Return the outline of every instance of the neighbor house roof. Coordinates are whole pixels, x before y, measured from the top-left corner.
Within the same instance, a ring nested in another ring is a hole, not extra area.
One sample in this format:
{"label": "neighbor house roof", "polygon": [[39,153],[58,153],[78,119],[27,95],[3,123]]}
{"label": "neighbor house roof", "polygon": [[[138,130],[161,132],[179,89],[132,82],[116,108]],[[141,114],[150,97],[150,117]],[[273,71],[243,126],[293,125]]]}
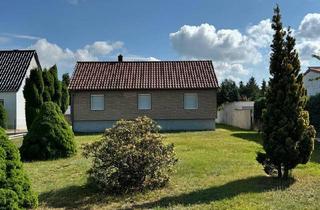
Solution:
{"label": "neighbor house roof", "polygon": [[40,65],[37,54],[35,50],[3,50],[5,51],[0,51],[0,90],[1,92],[5,92],[18,91],[26,75],[28,68],[33,57],[34,56],[39,67]]}
{"label": "neighbor house roof", "polygon": [[305,75],[309,73],[309,72],[313,72],[320,73],[320,67],[309,67],[308,70],[303,74]]}
{"label": "neighbor house roof", "polygon": [[214,70],[214,68],[211,61],[121,61],[119,62],[77,62],[69,87],[70,90],[122,90],[145,89],[201,89],[218,88],[218,82]]}

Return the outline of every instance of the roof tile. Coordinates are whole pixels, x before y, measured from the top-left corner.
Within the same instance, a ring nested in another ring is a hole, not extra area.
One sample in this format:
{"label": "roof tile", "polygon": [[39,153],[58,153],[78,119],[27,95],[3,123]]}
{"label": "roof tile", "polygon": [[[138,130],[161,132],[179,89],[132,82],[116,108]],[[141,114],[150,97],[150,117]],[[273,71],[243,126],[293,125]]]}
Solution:
{"label": "roof tile", "polygon": [[218,87],[218,83],[213,66],[211,61],[125,61],[121,62],[77,62],[69,87],[70,90],[119,90],[142,89],[201,89],[216,88]]}

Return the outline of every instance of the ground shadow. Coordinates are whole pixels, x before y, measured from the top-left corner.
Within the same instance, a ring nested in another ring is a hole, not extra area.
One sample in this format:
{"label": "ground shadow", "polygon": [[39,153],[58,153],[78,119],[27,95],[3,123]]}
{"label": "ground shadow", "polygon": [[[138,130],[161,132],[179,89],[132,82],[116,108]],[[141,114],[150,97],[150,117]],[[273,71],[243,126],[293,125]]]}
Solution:
{"label": "ground shadow", "polygon": [[90,205],[108,202],[109,197],[100,193],[94,186],[88,184],[81,186],[69,186],[64,188],[43,193],[39,195],[39,202],[51,208],[55,208],[76,209],[90,209]]}
{"label": "ground shadow", "polygon": [[[256,132],[250,131],[245,132],[245,131],[243,132],[236,132],[231,134],[232,136],[245,140],[254,142],[262,145],[262,141],[261,134]],[[320,163],[320,142],[316,141],[315,140],[314,149],[314,150],[311,157],[311,162]]]}
{"label": "ground shadow", "polygon": [[259,193],[268,191],[273,190],[283,190],[287,188],[293,184],[295,180],[292,178],[284,181],[274,178],[263,176],[257,176],[255,177],[251,177],[244,179],[233,181],[221,186],[213,187],[179,195],[175,196],[164,197],[157,201],[133,206],[133,208],[147,208],[147,209],[159,207],[162,208],[168,207],[172,207],[176,205],[181,205],[186,206],[200,204],[207,204],[213,201],[218,201],[232,198],[238,195],[249,193]]}
{"label": "ground shadow", "polygon": [[256,142],[254,143],[262,144],[261,134],[257,132],[251,131],[247,131],[249,132],[237,132],[230,134],[233,136],[244,140],[251,141]]}

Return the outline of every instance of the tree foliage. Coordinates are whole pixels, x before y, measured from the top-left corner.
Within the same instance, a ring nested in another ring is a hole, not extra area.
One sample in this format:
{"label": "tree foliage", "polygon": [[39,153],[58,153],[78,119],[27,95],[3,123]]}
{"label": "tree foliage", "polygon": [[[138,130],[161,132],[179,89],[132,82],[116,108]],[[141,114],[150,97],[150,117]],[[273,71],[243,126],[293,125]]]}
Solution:
{"label": "tree foliage", "polygon": [[38,201],[37,195],[33,193],[30,186],[30,182],[25,173],[20,158],[19,152],[15,145],[10,141],[6,135],[4,130],[0,127],[0,209],[28,209],[37,207]]}
{"label": "tree foliage", "polygon": [[260,93],[261,97],[265,97],[266,96],[267,88],[267,84],[265,80],[263,80],[261,86],[261,88]]}
{"label": "tree foliage", "polygon": [[131,121],[121,120],[116,123],[114,127],[106,130],[103,139],[92,144],[84,146],[84,156],[93,158],[93,164],[89,172],[89,180],[94,183],[105,192],[122,193],[139,190],[147,189],[151,189],[164,186],[169,180],[169,173],[176,161],[173,144],[165,145],[163,143],[164,137],[158,133],[159,128],[154,121],[146,117],[140,117]]}
{"label": "tree foliage", "polygon": [[66,121],[58,105],[52,102],[45,102],[42,107],[39,114],[32,125],[31,128],[23,140],[23,143],[20,149],[22,159],[27,160],[40,160],[53,159],[63,157],[68,157],[74,155],[76,152],[76,145],[74,139],[74,135],[70,127]]}
{"label": "tree foliage", "polygon": [[0,104],[0,127],[6,129],[7,127],[7,122],[8,118],[7,113],[5,109],[3,104],[1,102]]}
{"label": "tree foliage", "polygon": [[[31,70],[29,78],[26,79],[26,83],[23,91],[26,102],[25,106],[26,112],[27,129],[31,128],[32,123],[38,114],[41,107],[44,102],[51,101],[55,103],[64,111],[66,105],[62,104],[62,100],[69,100],[69,95],[62,96],[62,89],[67,87],[62,87],[63,85],[61,81],[59,81],[58,76],[56,64],[49,69],[45,69],[43,70],[39,69],[35,69]],[[64,99],[61,98],[64,97]]]}
{"label": "tree foliage", "polygon": [[260,91],[259,86],[258,86],[254,77],[250,77],[249,81],[248,82],[245,87],[245,94],[248,100],[254,101],[254,100],[258,99],[260,95]]}
{"label": "tree foliage", "polygon": [[62,113],[66,113],[65,112],[68,108],[70,100],[69,92],[68,90],[68,86],[70,82],[70,79],[68,74],[64,74],[62,77],[62,82],[61,84],[62,88],[61,103],[61,107]]}
{"label": "tree foliage", "polygon": [[287,35],[282,26],[280,11],[278,5],[274,10],[274,15],[272,21],[272,27],[274,31],[270,61],[270,72],[271,76],[266,96],[267,106],[263,116],[263,146],[265,153],[258,153],[257,161],[263,165],[265,170],[269,174],[278,174],[278,178],[287,178],[290,170],[294,168],[299,164],[304,164],[308,162],[314,147],[314,143],[315,131],[313,127],[309,125],[309,117],[308,112],[304,110],[306,103],[306,90],[304,89],[302,80],[303,76],[299,73],[300,69],[300,64],[298,55],[295,49],[295,40],[292,36],[289,28]]}
{"label": "tree foliage", "polygon": [[37,68],[31,70],[30,75],[26,80],[26,81],[23,92],[25,100],[25,104],[26,118],[27,128],[30,129],[32,123],[38,114],[43,103],[44,81],[43,83],[42,70]]}
{"label": "tree foliage", "polygon": [[310,124],[312,124],[315,128],[317,132],[317,133],[319,137],[320,129],[320,94],[318,94],[314,96],[310,96],[309,100],[308,101],[306,106],[306,110],[309,112],[310,116]]}
{"label": "tree foliage", "polygon": [[218,106],[220,106],[225,103],[228,102],[238,101],[240,97],[239,94],[238,88],[235,82],[231,80],[227,79],[225,79],[221,84],[217,94],[217,102]]}

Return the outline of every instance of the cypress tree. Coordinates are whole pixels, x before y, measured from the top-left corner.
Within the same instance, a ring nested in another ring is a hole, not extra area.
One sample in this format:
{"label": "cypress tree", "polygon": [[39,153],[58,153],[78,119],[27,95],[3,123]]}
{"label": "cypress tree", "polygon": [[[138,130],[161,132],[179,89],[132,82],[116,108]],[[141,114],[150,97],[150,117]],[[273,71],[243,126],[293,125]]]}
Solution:
{"label": "cypress tree", "polygon": [[42,72],[42,73],[44,84],[43,100],[44,102],[49,101],[51,101],[54,96],[55,91],[54,82],[54,78],[52,74],[46,69],[45,68]]}
{"label": "cypress tree", "polygon": [[49,70],[50,73],[53,78],[54,84],[54,93],[52,97],[52,101],[58,105],[60,108],[61,104],[61,95],[62,95],[61,91],[62,87],[61,89],[61,83],[58,78],[57,67],[55,64],[54,66],[52,66]]}
{"label": "cypress tree", "polygon": [[25,86],[23,92],[25,100],[26,120],[28,130],[30,128],[32,123],[39,112],[41,107],[43,103],[43,97],[44,85],[42,75],[42,70],[40,69],[32,69],[30,73],[30,75],[26,80]]}
{"label": "cypress tree", "polygon": [[271,46],[272,50],[270,61],[270,72],[271,76],[266,96],[267,107],[263,115],[263,146],[265,153],[258,153],[257,157],[257,161],[263,165],[265,170],[269,174],[277,174],[279,178],[288,178],[289,171],[293,169],[299,164],[304,164],[308,162],[314,147],[314,143],[315,131],[313,127],[309,125],[309,117],[308,112],[303,110],[306,104],[306,92],[303,86],[302,76],[299,72],[300,66],[298,55],[295,49],[295,40],[291,35],[290,28],[287,35],[283,29],[281,19],[280,10],[278,6],[274,9],[272,28],[275,32],[273,37],[273,41]]}
{"label": "cypress tree", "polygon": [[61,101],[61,105],[60,107],[62,111],[62,113],[66,113],[65,112],[67,109],[69,105],[70,99],[69,91],[68,90],[68,86],[70,82],[69,74],[67,73],[65,74],[63,74],[62,79],[62,84],[61,82],[62,90]]}

